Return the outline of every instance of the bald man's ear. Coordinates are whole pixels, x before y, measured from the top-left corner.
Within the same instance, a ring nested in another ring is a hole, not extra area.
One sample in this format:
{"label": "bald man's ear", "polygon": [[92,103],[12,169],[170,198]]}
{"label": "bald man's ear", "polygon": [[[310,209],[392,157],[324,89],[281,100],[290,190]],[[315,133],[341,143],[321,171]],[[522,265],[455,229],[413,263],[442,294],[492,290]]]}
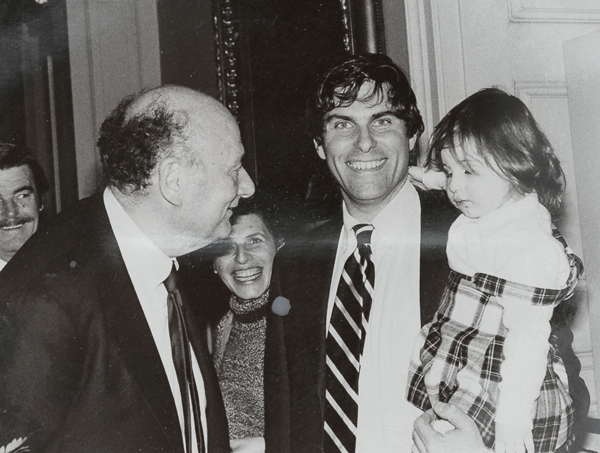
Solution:
{"label": "bald man's ear", "polygon": [[313,138],[313,142],[318,155],[319,155],[320,158],[324,160],[326,159],[325,153],[322,145],[318,143],[318,141],[314,139]]}
{"label": "bald man's ear", "polygon": [[182,179],[183,175],[183,169],[181,161],[174,157],[167,157],[158,163],[157,168],[158,185],[163,198],[171,204],[175,206],[180,206],[183,198],[183,183]]}

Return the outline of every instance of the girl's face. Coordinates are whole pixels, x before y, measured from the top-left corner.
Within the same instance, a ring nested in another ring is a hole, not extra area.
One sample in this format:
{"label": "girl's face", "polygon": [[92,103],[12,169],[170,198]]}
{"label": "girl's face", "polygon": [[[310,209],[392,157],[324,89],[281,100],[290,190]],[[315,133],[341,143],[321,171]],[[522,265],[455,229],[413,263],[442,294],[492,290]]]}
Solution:
{"label": "girl's face", "polygon": [[523,197],[513,190],[510,183],[500,175],[500,170],[492,168],[478,155],[472,143],[466,142],[464,146],[455,146],[456,159],[449,149],[442,150],[441,154],[444,171],[447,177],[446,186],[446,191],[451,202],[466,216],[470,218],[479,218],[494,211],[507,203],[511,203]]}

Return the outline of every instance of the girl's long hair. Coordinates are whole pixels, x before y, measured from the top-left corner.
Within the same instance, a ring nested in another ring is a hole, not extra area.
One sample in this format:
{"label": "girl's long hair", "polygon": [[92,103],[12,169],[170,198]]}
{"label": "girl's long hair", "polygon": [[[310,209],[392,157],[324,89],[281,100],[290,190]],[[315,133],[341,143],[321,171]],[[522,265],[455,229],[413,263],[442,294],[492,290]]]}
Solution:
{"label": "girl's long hair", "polygon": [[468,142],[472,143],[480,156],[490,168],[500,170],[500,176],[506,179],[517,193],[524,195],[535,192],[540,202],[554,215],[558,212],[565,187],[564,173],[549,141],[533,117],[530,111],[520,99],[497,88],[486,88],[470,96],[453,108],[435,128],[429,144],[427,165],[442,170],[441,151],[446,148],[456,157],[455,146],[462,146]]}

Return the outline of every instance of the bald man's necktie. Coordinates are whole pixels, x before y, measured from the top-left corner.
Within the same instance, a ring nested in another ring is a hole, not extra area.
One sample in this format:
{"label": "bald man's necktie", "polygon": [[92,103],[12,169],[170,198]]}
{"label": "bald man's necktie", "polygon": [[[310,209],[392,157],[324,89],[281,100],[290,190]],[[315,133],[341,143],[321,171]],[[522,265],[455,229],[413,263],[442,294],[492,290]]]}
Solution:
{"label": "bald man's necktie", "polygon": [[371,236],[374,226],[367,224],[360,224],[352,228],[357,238],[357,247],[345,263],[338,287],[326,341],[326,393],[324,451],[328,453],[333,452],[356,452],[356,434],[358,415],[358,383],[360,367],[360,360],[363,351],[373,292],[375,275],[374,265],[371,259]]}
{"label": "bald man's necktie", "polygon": [[169,293],[167,301],[168,307],[169,328],[173,359],[180,389],[183,408],[184,422],[184,436],[187,453],[193,452],[191,445],[192,439],[192,429],[195,430],[199,453],[205,452],[204,445],[199,396],[193,373],[192,364],[191,349],[187,331],[183,309],[182,298],[177,285],[177,272],[174,265],[171,272],[164,282],[165,287]]}

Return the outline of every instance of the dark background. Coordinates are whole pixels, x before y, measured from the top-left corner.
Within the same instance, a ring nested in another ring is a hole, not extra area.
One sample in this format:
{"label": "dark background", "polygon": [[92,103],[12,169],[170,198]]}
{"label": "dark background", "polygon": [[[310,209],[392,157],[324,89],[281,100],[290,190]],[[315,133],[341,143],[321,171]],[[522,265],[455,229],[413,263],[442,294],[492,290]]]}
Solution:
{"label": "dark background", "polygon": [[[275,193],[302,204],[306,208],[306,220],[318,220],[328,217],[334,208],[339,208],[339,194],[324,161],[318,158],[312,142],[304,132],[305,103],[318,75],[327,70],[338,57],[347,53],[344,42],[345,33],[342,8],[340,0],[246,0],[224,1],[213,1],[213,11],[227,3],[231,15],[227,15],[234,30],[233,37],[237,95],[235,108],[231,109],[238,119],[246,152],[244,165],[255,182],[259,191]],[[217,82],[214,73],[207,73],[204,63],[211,57],[206,44],[212,40],[211,53],[215,51],[212,25],[206,21],[208,5],[188,0],[161,0],[159,4],[159,17],[162,73],[163,83],[178,83],[207,91],[204,86],[207,80]]]}

